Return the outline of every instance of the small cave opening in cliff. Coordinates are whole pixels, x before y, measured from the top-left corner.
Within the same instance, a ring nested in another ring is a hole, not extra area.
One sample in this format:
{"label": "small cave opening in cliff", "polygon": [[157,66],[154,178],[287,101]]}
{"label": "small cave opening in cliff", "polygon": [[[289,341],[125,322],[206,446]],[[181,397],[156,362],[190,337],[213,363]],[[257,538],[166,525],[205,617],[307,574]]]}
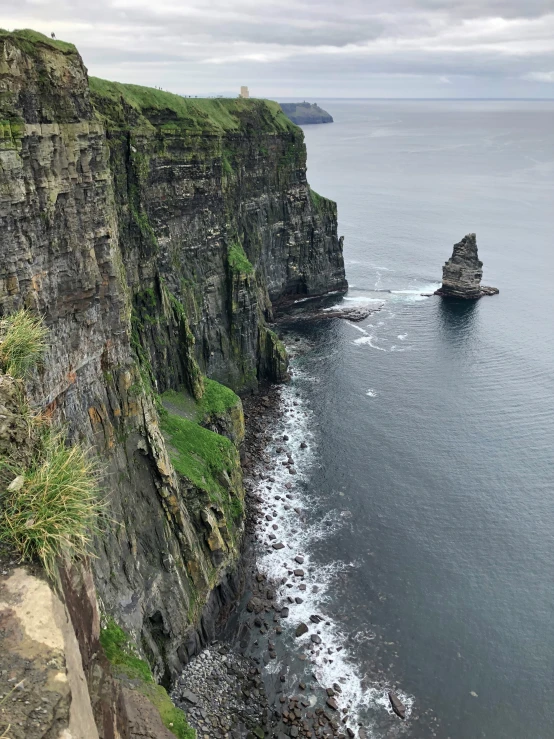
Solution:
{"label": "small cave opening in cliff", "polygon": [[166,652],[166,647],[169,635],[169,632],[164,623],[163,617],[160,611],[156,611],[154,614],[146,619],[146,623],[148,636],[144,640],[146,650],[151,659],[149,660],[152,665],[163,666],[163,671],[160,675],[159,682],[166,690],[171,690],[171,676],[167,667]]}

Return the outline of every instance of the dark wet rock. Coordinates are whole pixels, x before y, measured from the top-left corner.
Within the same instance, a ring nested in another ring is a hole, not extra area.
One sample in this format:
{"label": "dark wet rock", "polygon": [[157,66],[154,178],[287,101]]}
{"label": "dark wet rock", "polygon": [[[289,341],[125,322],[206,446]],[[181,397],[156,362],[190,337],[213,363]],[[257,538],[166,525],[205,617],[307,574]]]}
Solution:
{"label": "dark wet rock", "polygon": [[308,626],[304,623],[300,623],[296,629],[295,633],[296,637],[300,637],[309,632]]}
{"label": "dark wet rock", "polygon": [[304,570],[300,569],[295,569],[293,572],[294,576],[297,577],[304,577]]}
{"label": "dark wet rock", "polygon": [[389,691],[388,695],[392,709],[401,719],[406,719],[406,708],[398,696],[393,691]]}
{"label": "dark wet rock", "polygon": [[454,245],[452,256],[443,266],[443,277],[442,284],[435,294],[445,297],[472,299],[477,299],[485,295],[493,295],[499,292],[497,288],[486,287],[481,285],[483,263],[478,258],[476,235],[472,233],[467,235],[458,243]]}
{"label": "dark wet rock", "polygon": [[307,314],[305,318],[320,319],[326,319],[337,318],[347,320],[353,322],[359,322],[365,319],[374,313],[378,312],[382,307],[382,303],[378,306],[369,307],[367,306],[344,306],[346,307],[339,306],[335,309],[328,309],[319,311],[311,314]]}
{"label": "dark wet rock", "polygon": [[280,550],[286,547],[285,546],[283,543],[279,542],[278,543],[274,543],[272,544],[272,548],[276,550]]}
{"label": "dark wet rock", "polygon": [[300,555],[296,555],[294,559],[299,564],[303,564],[304,560],[304,557]]}
{"label": "dark wet rock", "polygon": [[321,644],[322,641],[320,637],[316,634],[312,634],[311,637],[311,641],[315,644]]}
{"label": "dark wet rock", "polygon": [[250,612],[259,613],[264,610],[264,604],[261,599],[257,597],[252,597],[247,606],[247,608]]}
{"label": "dark wet rock", "polygon": [[339,710],[338,709],[338,705],[334,699],[333,697],[329,697],[326,701],[326,705],[328,706],[335,711]]}

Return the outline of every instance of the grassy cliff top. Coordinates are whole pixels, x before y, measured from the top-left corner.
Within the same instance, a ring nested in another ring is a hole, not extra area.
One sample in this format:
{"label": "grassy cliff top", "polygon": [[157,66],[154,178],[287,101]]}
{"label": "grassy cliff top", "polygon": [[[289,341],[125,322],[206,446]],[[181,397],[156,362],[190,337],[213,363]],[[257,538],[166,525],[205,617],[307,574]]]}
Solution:
{"label": "grassy cliff top", "polygon": [[186,98],[179,95],[154,88],[108,81],[90,76],[89,82],[94,104],[104,116],[116,122],[121,119],[123,103],[155,125],[174,126],[190,129],[210,130],[216,133],[241,130],[251,121],[259,131],[276,132],[291,131],[295,128],[283,113],[279,105],[272,101],[257,99],[227,98]]}
{"label": "grassy cliff top", "polygon": [[73,44],[52,38],[31,29],[17,29],[11,32],[0,28],[0,41],[8,38],[15,41],[26,51],[32,51],[33,45],[44,45],[60,51],[65,54],[77,54],[77,49]]}

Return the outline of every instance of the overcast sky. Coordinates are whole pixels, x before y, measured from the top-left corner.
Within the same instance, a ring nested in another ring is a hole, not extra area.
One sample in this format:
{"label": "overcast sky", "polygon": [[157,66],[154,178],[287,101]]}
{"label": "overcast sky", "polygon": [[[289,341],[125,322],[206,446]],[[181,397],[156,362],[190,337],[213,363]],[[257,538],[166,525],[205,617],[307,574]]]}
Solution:
{"label": "overcast sky", "polygon": [[554,97],[554,0],[16,0],[2,0],[1,26],[9,29],[30,27],[76,43],[91,74],[118,81],[157,86],[183,94],[235,93],[245,83],[256,97],[463,97]]}

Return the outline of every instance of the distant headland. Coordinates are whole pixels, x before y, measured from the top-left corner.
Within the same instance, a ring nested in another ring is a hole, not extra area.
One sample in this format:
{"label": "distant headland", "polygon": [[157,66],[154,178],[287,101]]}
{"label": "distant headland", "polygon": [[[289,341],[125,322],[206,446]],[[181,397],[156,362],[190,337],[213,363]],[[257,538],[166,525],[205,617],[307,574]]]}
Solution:
{"label": "distant headland", "polygon": [[301,103],[280,103],[281,108],[287,117],[294,123],[298,125],[328,123],[332,123],[333,119],[330,114],[315,103],[309,103],[305,101]]}

